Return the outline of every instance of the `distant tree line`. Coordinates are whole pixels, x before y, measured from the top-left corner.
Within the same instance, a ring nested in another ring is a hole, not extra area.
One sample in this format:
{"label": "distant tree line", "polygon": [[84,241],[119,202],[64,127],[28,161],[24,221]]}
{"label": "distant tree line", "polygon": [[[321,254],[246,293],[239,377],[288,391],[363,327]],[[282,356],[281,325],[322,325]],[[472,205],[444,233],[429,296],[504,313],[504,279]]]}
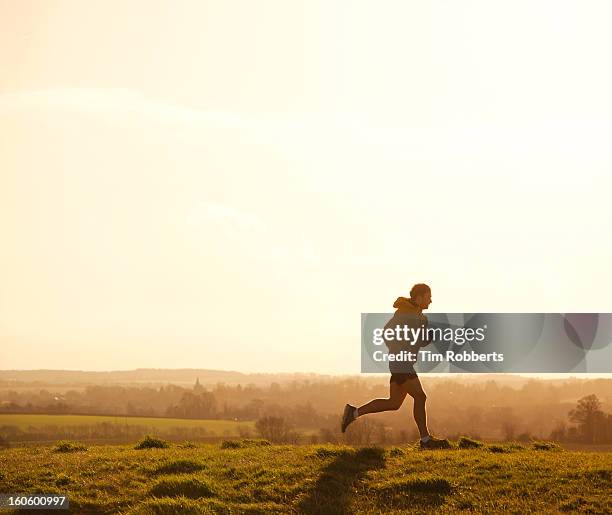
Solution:
{"label": "distant tree line", "polygon": [[[93,385],[77,389],[56,390],[25,387],[0,389],[0,413],[98,414],[105,415],[170,417],[193,419],[220,419],[240,421],[283,420],[285,436],[272,438],[292,440],[291,432],[299,432],[303,438],[320,441],[339,441],[338,420],[345,402],[359,405],[372,398],[388,396],[388,382],[379,378],[339,378],[315,380],[297,380],[263,386],[218,384],[205,388],[197,382],[192,388],[170,384],[157,387],[145,386]],[[503,379],[478,382],[463,378],[428,377],[424,374],[422,381],[428,394],[428,412],[430,428],[437,433],[449,436],[464,435],[493,440],[523,440],[553,437],[559,441],[610,442],[610,412],[612,408],[612,379],[554,381],[533,379],[518,385],[504,383]],[[349,435],[343,437],[356,443],[408,441],[416,437],[415,427],[411,412],[412,403],[409,397],[400,411],[373,415],[359,420]],[[265,425],[260,425],[261,433],[266,432]]]}

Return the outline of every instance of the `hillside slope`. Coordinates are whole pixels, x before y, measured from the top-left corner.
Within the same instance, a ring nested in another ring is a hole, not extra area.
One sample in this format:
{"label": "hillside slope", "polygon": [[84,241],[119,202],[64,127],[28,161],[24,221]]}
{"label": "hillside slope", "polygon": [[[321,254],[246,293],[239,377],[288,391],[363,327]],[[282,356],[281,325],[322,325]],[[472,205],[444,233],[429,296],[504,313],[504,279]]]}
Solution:
{"label": "hillside slope", "polygon": [[97,446],[84,450],[64,449],[64,453],[54,447],[0,449],[0,492],[11,493],[39,492],[68,494],[73,512],[142,513],[322,513],[431,512],[443,509],[447,512],[474,511],[534,512],[587,511],[600,513],[612,510],[609,493],[612,482],[612,454],[543,450],[515,445],[441,451],[419,451],[411,447],[369,448],[358,449],[341,446],[275,446],[253,440],[219,445],[178,444],[165,448],[135,449],[131,446]]}

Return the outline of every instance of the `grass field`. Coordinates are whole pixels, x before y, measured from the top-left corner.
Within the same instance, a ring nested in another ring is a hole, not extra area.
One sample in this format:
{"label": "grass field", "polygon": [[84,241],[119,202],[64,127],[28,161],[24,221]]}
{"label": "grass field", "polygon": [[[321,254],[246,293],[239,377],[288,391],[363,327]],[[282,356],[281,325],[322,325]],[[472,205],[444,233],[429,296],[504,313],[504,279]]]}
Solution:
{"label": "grass field", "polygon": [[326,445],[298,446],[263,445],[256,441],[245,441],[228,448],[222,444],[171,444],[169,448],[135,450],[133,446],[96,446],[64,453],[52,446],[0,449],[0,491],[7,493],[61,493],[69,496],[72,511],[82,513],[327,513],[434,512],[543,512],[578,511],[602,513],[611,511],[612,454],[571,452],[560,450],[537,450],[530,446],[513,445],[439,451],[420,451],[411,447],[365,448]]}
{"label": "grass field", "polygon": [[162,430],[174,427],[201,427],[220,436],[227,435],[238,435],[238,427],[254,429],[254,422],[239,422],[224,420],[181,419],[169,418],[139,417],[82,415],[57,415],[35,414],[0,414],[0,426],[7,425],[15,426],[22,430],[26,430],[30,427],[37,428],[43,428],[47,426],[84,426],[105,423],[148,427]]}

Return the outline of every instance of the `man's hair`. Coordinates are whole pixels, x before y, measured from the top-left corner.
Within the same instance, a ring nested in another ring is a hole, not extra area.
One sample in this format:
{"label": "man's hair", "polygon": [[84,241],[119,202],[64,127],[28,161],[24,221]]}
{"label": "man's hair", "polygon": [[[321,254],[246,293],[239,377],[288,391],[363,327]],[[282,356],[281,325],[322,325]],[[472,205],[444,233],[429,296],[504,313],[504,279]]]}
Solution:
{"label": "man's hair", "polygon": [[427,293],[431,291],[430,287],[426,284],[422,283],[419,283],[414,285],[410,291],[410,297],[411,299],[415,299],[419,296]]}

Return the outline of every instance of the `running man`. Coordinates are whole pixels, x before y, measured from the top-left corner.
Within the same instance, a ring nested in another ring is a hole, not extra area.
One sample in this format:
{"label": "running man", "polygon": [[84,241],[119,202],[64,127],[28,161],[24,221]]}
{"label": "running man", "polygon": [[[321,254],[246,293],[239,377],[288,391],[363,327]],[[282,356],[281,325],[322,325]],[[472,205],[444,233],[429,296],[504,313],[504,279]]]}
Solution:
{"label": "running man", "polygon": [[[357,407],[347,404],[344,410],[341,425],[341,429],[344,434],[349,424],[361,416],[371,413],[398,410],[402,405],[407,394],[414,398],[413,415],[420,434],[420,447],[424,449],[446,448],[450,446],[446,439],[437,439],[430,435],[427,427],[426,414],[426,396],[412,362],[388,361],[391,374],[389,398],[385,399],[374,399],[364,405]],[[432,301],[430,287],[425,284],[415,284],[410,291],[410,298],[399,297],[392,306],[397,309],[390,321],[386,324],[385,328],[407,325],[412,328],[427,327],[427,317],[421,312],[428,308]],[[422,339],[413,345],[405,342],[386,341],[390,353],[396,354],[403,350],[409,350],[416,351],[421,347],[428,345],[430,341]]]}

